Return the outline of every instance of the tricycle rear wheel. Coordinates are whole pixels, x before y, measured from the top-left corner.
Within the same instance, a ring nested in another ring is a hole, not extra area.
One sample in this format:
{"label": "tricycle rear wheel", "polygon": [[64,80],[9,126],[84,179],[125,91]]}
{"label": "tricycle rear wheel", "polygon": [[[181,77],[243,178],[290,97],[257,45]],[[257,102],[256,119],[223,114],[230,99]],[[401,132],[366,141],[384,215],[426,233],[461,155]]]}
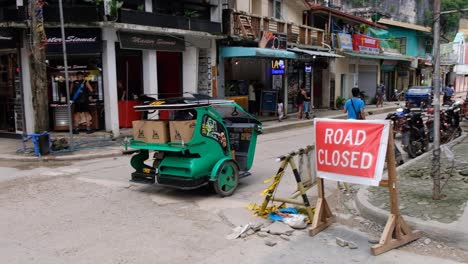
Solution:
{"label": "tricycle rear wheel", "polygon": [[234,162],[229,160],[224,162],[218,170],[215,180],[212,185],[215,192],[222,197],[231,196],[235,191],[238,185],[239,177],[239,170],[237,164]]}

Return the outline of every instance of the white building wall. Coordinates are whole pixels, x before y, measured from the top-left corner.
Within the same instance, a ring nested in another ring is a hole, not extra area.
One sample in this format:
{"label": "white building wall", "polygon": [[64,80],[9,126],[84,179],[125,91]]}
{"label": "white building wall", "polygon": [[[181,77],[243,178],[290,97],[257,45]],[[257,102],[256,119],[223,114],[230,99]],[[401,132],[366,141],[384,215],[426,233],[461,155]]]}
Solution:
{"label": "white building wall", "polygon": [[116,30],[108,28],[103,28],[102,32],[103,46],[103,56],[102,54],[104,85],[104,99],[105,121],[105,127],[107,131],[112,131],[114,137],[118,137],[120,133],[119,129],[117,85],[116,58],[115,42],[117,41]]}
{"label": "white building wall", "polygon": [[157,54],[155,50],[145,50],[142,52],[143,72],[143,79],[144,93],[147,94],[157,94],[158,92],[158,88],[157,65]]}
{"label": "white building wall", "polygon": [[186,49],[183,53],[183,92],[194,93],[198,93],[197,85],[198,85],[198,47],[186,47]]}

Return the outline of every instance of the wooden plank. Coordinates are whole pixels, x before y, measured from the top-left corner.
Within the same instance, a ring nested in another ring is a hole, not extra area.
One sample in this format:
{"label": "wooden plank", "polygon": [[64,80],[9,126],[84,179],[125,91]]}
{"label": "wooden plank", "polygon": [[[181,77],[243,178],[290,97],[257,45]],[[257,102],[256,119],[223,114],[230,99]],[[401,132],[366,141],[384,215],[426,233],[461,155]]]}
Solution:
{"label": "wooden plank", "polygon": [[396,217],[395,215],[390,215],[388,219],[384,229],[381,236],[379,244],[384,244],[391,239],[393,231],[395,227],[395,223]]}
{"label": "wooden plank", "polygon": [[371,249],[371,254],[375,256],[381,254],[390,250],[404,245],[410,242],[418,239],[423,236],[421,231],[416,231],[408,235],[402,236],[400,240],[393,239],[389,241],[388,240],[386,244],[382,244],[374,245]]}

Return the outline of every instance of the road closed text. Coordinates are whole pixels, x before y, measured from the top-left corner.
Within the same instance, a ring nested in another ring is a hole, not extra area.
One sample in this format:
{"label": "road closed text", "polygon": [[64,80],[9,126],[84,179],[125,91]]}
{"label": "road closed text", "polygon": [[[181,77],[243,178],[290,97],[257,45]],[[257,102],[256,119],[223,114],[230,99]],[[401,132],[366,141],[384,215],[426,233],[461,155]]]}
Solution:
{"label": "road closed text", "polygon": [[385,158],[385,154],[388,137],[388,129],[386,121],[367,120],[363,121],[345,120],[315,119],[315,135],[317,176],[324,178],[329,178],[335,180],[366,184],[371,181],[374,185],[376,175],[383,166]]}
{"label": "road closed text", "polygon": [[[370,152],[365,152],[345,150],[339,150],[319,149],[317,152],[317,162],[322,165],[347,167],[357,169],[368,169],[371,167],[374,157]],[[366,140],[366,131],[362,130],[356,130],[350,129],[345,132],[343,128],[335,129],[327,128],[325,131],[325,137],[324,144],[333,145],[362,146]]]}

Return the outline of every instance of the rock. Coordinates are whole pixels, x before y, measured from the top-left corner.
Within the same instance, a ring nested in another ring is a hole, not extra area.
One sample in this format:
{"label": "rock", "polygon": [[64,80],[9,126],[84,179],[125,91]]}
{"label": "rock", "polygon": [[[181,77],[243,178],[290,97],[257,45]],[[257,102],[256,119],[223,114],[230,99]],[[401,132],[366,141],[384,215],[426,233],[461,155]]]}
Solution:
{"label": "rock", "polygon": [[267,233],[271,230],[267,227],[263,227],[265,228],[261,228],[260,231],[263,232]]}
{"label": "rock", "polygon": [[282,222],[278,221],[275,221],[274,223],[268,226],[269,232],[271,234],[275,235],[279,235],[288,233],[292,233],[294,230],[290,227]]}
{"label": "rock", "polygon": [[369,237],[368,240],[369,243],[374,244],[378,244],[380,241],[381,240],[377,237]]}
{"label": "rock", "polygon": [[348,247],[351,249],[357,249],[358,247],[359,246],[355,243],[351,241],[348,242]]}
{"label": "rock", "polygon": [[275,242],[269,239],[267,239],[264,241],[265,245],[272,247],[276,245],[278,243],[276,242]]}
{"label": "rock", "polygon": [[282,234],[284,235],[280,235],[280,238],[284,239],[282,240],[290,241],[290,238],[286,235]]}
{"label": "rock", "polygon": [[245,234],[248,236],[255,234],[255,231],[251,229],[247,230],[247,232]]}
{"label": "rock", "polygon": [[442,247],[443,249],[443,246],[439,244],[438,246],[437,244],[437,248],[441,249]]}
{"label": "rock", "polygon": [[267,237],[268,235],[268,233],[261,231],[260,231],[256,233],[258,235],[256,236],[263,237]]}
{"label": "rock", "polygon": [[432,240],[428,238],[425,238],[427,239],[423,239],[425,240],[423,241],[425,245],[429,245],[430,244]]}
{"label": "rock", "polygon": [[464,169],[460,171],[459,174],[463,176],[468,177],[468,169]]}
{"label": "rock", "polygon": [[463,180],[465,183],[468,183],[468,177]]}
{"label": "rock", "polygon": [[246,238],[248,235],[245,233],[243,233],[238,237],[242,238]]}
{"label": "rock", "polygon": [[336,237],[336,244],[342,247],[344,247],[348,245],[348,242],[345,240],[339,237]]}

